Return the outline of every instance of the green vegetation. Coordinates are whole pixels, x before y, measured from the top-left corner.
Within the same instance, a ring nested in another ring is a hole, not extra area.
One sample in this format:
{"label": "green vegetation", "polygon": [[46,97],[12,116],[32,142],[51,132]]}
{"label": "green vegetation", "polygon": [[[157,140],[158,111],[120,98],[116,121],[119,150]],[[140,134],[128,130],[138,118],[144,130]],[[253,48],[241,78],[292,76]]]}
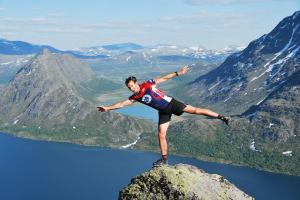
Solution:
{"label": "green vegetation", "polygon": [[84,98],[93,102],[97,101],[96,100],[95,97],[99,94],[104,94],[118,89],[121,87],[123,87],[123,85],[118,84],[108,79],[102,78],[97,78],[87,82],[81,83],[81,85],[77,87],[76,87],[80,95]]}
{"label": "green vegetation", "polygon": [[[210,161],[234,164],[252,167],[264,170],[300,176],[300,170],[299,165],[300,157],[297,148],[293,147],[292,143],[299,143],[299,141],[290,142],[289,145],[276,144],[264,141],[256,141],[257,146],[255,147],[259,150],[254,151],[249,148],[252,141],[251,131],[252,132],[257,130],[251,130],[251,127],[244,126],[245,131],[236,128],[232,129],[225,128],[221,126],[218,127],[215,132],[207,130],[200,130],[199,128],[193,127],[188,131],[183,124],[179,123],[171,126],[167,134],[169,153],[183,156],[192,157],[203,160]],[[139,143],[133,148],[147,150],[158,151],[159,147],[156,135],[143,134]],[[287,146],[293,148],[293,156],[287,156],[282,154],[283,151],[287,149]]]}
{"label": "green vegetation", "polygon": [[73,124],[66,123],[58,124],[53,127],[50,123],[37,125],[37,122],[19,122],[14,125],[6,125],[2,122],[0,126],[1,131],[10,133],[17,136],[40,140],[53,141],[66,142],[87,145],[118,148],[124,145],[126,145],[135,141],[140,133],[144,132],[148,132],[153,130],[152,124],[148,121],[136,119],[129,117],[118,118],[113,116],[108,118],[98,113],[94,112],[83,120]]}

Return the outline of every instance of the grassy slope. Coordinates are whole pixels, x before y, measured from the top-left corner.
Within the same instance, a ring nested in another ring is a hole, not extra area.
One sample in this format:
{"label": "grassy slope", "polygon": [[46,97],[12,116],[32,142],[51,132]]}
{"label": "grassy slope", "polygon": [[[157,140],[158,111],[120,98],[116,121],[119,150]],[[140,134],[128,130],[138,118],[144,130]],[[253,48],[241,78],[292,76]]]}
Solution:
{"label": "grassy slope", "polygon": [[[215,120],[207,120],[205,119],[199,120],[190,119],[186,121],[173,124],[170,128],[167,135],[169,152],[173,154],[197,158],[204,160],[248,166],[269,171],[284,173],[300,176],[299,160],[300,160],[298,143],[299,145],[299,141],[289,141],[285,144],[276,144],[260,140],[255,134],[258,130],[243,120],[239,120],[230,128],[225,127],[224,125]],[[138,149],[154,151],[159,150],[159,147],[156,135],[143,134],[138,144],[133,148]],[[287,149],[293,149],[293,156],[284,156],[281,152]],[[255,138],[257,151],[253,151],[249,147],[252,141],[252,138]]]}
{"label": "grassy slope", "polygon": [[67,142],[79,144],[96,146],[109,147],[114,147],[118,148],[122,146],[133,142],[137,139],[137,135],[138,135],[144,132],[148,132],[153,131],[153,127],[151,123],[147,121],[125,116],[125,117],[116,119],[113,117],[110,119],[102,118],[100,113],[91,113],[87,118],[74,124],[69,124],[65,123],[57,125],[54,127],[46,127],[46,125],[37,125],[33,122],[27,122],[26,125],[17,123],[16,125],[2,125],[5,123],[1,123],[0,129],[1,131],[10,133],[17,136],[40,140],[54,141]]}

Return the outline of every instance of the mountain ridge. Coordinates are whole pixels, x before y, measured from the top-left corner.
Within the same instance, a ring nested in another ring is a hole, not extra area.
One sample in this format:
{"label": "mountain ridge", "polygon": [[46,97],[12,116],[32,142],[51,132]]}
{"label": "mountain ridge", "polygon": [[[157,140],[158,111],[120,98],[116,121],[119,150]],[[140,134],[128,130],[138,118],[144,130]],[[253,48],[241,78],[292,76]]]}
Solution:
{"label": "mountain ridge", "polygon": [[11,41],[4,39],[0,39],[0,54],[14,55],[18,55],[35,54],[39,52],[45,48],[49,49],[52,53],[67,53],[72,55],[78,58],[85,59],[108,59],[125,54],[128,56],[131,54],[139,54],[148,58],[144,58],[147,60],[151,59],[152,55],[156,55],[158,52],[162,56],[184,56],[192,61],[195,59],[202,59],[215,60],[222,59],[226,57],[230,54],[241,50],[241,47],[236,46],[232,45],[223,49],[217,50],[207,49],[199,47],[187,47],[172,45],[161,44],[149,46],[144,46],[134,43],[123,43],[88,47],[78,48],[71,50],[67,50],[63,51],[47,45],[37,45],[26,42],[20,41]]}
{"label": "mountain ridge", "polygon": [[0,101],[1,105],[7,105],[0,108],[0,129],[15,134],[37,138],[52,138],[55,140],[69,140],[76,143],[95,144],[100,144],[103,146],[122,146],[137,140],[139,135],[143,132],[152,130],[152,125],[148,122],[119,114],[114,112],[102,113],[97,111],[96,105],[82,97],[77,89],[81,84],[81,82],[87,81],[93,78],[94,74],[87,64],[70,55],[56,53],[52,53],[48,50],[44,50],[29,61],[26,66],[22,67],[16,75],[4,89]]}
{"label": "mountain ridge", "polygon": [[[268,34],[263,36],[258,39],[253,41],[242,51],[231,55],[218,67],[206,74],[196,79],[190,83],[188,87],[191,88],[188,94],[195,98],[201,105],[212,105],[226,112],[231,112],[236,108],[233,114],[239,114],[245,111],[251,106],[266,98],[277,85],[286,80],[299,69],[299,61],[300,53],[299,49],[300,43],[300,10],[291,16],[287,17],[283,20]],[[277,45],[276,49],[272,51],[268,50]],[[285,29],[293,29],[288,31]],[[274,38],[275,34],[278,38]]]}
{"label": "mountain ridge", "polygon": [[[296,175],[299,176],[300,172],[299,167],[300,131],[299,127],[300,121],[299,103],[300,99],[300,50],[300,10],[282,20],[271,32],[253,41],[242,51],[231,55],[219,66],[204,75],[199,77],[182,88],[177,88],[176,95],[190,98],[186,101],[200,107],[207,107],[219,113],[231,116],[231,125],[227,127],[212,119],[202,119],[197,116],[187,116],[185,121],[171,123],[168,134],[169,151],[184,156],[191,156],[199,159],[244,165],[261,169]],[[143,134],[140,141],[134,147],[138,149],[146,148],[151,150],[155,149],[153,139]],[[269,48],[277,45],[276,49],[272,52]]]}

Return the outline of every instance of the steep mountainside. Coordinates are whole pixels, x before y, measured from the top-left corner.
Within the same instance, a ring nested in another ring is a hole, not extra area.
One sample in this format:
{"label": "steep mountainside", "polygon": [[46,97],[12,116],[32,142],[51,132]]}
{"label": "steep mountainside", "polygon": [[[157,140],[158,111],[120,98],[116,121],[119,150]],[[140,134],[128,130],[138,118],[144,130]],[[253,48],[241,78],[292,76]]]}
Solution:
{"label": "steep mountainside", "polygon": [[100,144],[106,146],[119,146],[130,143],[137,139],[140,133],[151,129],[151,125],[146,122],[117,114],[112,112],[108,113],[103,113],[97,112],[95,105],[85,99],[77,92],[82,83],[92,80],[94,76],[92,71],[87,64],[69,55],[56,53],[52,53],[47,50],[45,50],[36,56],[23,67],[18,72],[14,78],[3,91],[0,100],[0,104],[6,106],[1,106],[0,111],[0,129],[9,131],[15,134],[19,134],[23,136],[53,140],[62,140],[90,144]]}
{"label": "steep mountainside", "polygon": [[8,83],[13,76],[14,78],[14,76],[18,70],[28,62],[33,56],[34,55],[1,55],[0,53],[0,85],[3,84],[3,85]]}
{"label": "steep mountainside", "polygon": [[67,55],[56,55],[51,53],[47,50],[44,50],[43,52],[35,57],[26,66],[22,67],[3,93],[0,100],[2,105],[7,105],[0,109],[0,113],[5,115],[7,120],[19,120],[28,116],[35,117],[39,120],[56,119],[61,122],[61,119],[57,117],[65,114],[66,109],[70,111],[77,109],[86,104],[84,100],[74,94],[75,86],[74,84],[93,79],[93,74],[87,65]]}
{"label": "steep mountainside", "polygon": [[[170,152],[187,156],[191,156],[207,160],[240,164],[262,169],[292,174],[300,176],[299,162],[300,156],[300,131],[299,127],[300,121],[300,11],[281,21],[272,32],[250,43],[244,51],[232,55],[221,65],[205,75],[201,76],[188,86],[182,93],[196,98],[201,106],[207,106],[218,112],[236,113],[240,115],[233,115],[229,128],[217,120],[202,119],[198,116],[194,118],[172,124],[168,132],[169,148]],[[142,135],[140,140],[134,148],[138,149],[145,148],[154,150],[157,144],[155,140],[146,135]]]}
{"label": "steep mountainside", "polygon": [[245,111],[251,106],[259,103],[275,90],[287,81],[289,77],[299,70],[300,62],[300,10],[291,16],[285,18],[268,34],[263,36],[258,39],[251,42],[243,51],[233,54],[226,59],[224,63],[214,70],[205,75],[199,77],[188,86],[188,95],[197,99],[200,105],[209,105],[223,111],[230,113],[240,114]]}
{"label": "steep mountainside", "polygon": [[267,140],[278,142],[286,142],[290,138],[300,137],[300,70],[295,73],[279,88],[270,94],[262,103],[257,106],[252,107],[244,114],[250,118],[252,124],[256,126],[261,128],[261,136]]}

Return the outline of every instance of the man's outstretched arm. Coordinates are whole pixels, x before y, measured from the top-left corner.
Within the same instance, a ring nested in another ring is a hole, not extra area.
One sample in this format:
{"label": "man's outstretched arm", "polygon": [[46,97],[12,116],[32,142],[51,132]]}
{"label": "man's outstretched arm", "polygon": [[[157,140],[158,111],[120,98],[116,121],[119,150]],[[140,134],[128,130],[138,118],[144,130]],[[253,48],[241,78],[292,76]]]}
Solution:
{"label": "man's outstretched arm", "polygon": [[155,79],[155,83],[158,84],[173,78],[177,76],[183,75],[187,73],[188,72],[188,68],[189,67],[186,66],[182,67],[179,71],[168,74],[162,77],[158,78]]}
{"label": "man's outstretched arm", "polygon": [[101,106],[97,107],[98,111],[105,112],[111,110],[118,109],[123,107],[128,106],[134,103],[136,101],[132,100],[126,99],[128,100],[118,102],[114,104],[107,106]]}

